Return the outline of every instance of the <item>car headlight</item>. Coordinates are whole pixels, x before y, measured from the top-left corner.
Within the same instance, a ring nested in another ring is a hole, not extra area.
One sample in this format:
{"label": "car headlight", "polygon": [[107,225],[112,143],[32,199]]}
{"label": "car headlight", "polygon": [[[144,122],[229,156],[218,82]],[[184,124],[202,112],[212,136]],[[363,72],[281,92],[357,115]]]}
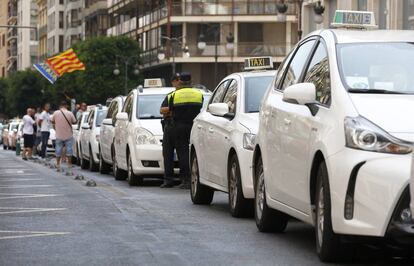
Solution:
{"label": "car headlight", "polygon": [[158,142],[157,140],[151,132],[147,130],[142,128],[138,128],[135,132],[135,141],[137,145],[154,144],[158,144]]}
{"label": "car headlight", "polygon": [[411,152],[413,143],[407,142],[396,138],[392,136],[379,127],[368,120],[364,118],[359,116],[360,117],[347,117],[344,122],[345,130],[346,146],[350,148],[358,149],[368,151],[385,153],[398,154],[407,154]]}
{"label": "car headlight", "polygon": [[243,136],[243,148],[249,150],[254,150],[255,142],[256,135],[254,134],[249,133],[245,133]]}

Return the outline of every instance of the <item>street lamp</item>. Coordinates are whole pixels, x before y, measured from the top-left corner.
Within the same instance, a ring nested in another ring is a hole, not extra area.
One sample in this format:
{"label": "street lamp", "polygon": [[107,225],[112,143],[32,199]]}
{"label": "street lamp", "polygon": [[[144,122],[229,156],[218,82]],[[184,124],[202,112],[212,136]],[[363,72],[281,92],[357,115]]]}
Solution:
{"label": "street lamp", "polygon": [[[175,61],[176,53],[178,46],[180,46],[185,57],[190,57],[189,49],[188,46],[184,45],[182,41],[180,40],[184,38],[184,36],[178,37],[174,37],[162,36],[161,38],[166,40],[170,42],[172,45],[171,49],[172,51],[172,76],[174,76],[176,72],[176,63]],[[164,60],[166,56],[165,52],[164,48],[160,49],[157,56],[160,61]]]}
{"label": "street lamp", "polygon": [[[205,24],[207,27],[207,32],[213,32],[214,36],[214,41],[215,51],[214,58],[215,56],[214,69],[214,84],[217,84],[218,70],[218,50],[220,31],[214,24]],[[226,37],[226,49],[231,50],[235,49],[234,48],[234,37],[232,33],[228,33],[230,34]],[[199,40],[198,41],[197,46],[199,50],[203,50],[205,49],[207,45],[205,40],[205,36],[202,32],[199,36]]]}
{"label": "street lamp", "polygon": [[116,77],[117,76],[120,74],[119,64],[118,66],[118,60],[120,60],[124,62],[125,68],[125,80],[124,95],[127,95],[128,93],[128,68],[129,64],[133,62],[135,59],[134,72],[133,70],[134,75],[139,75],[140,73],[138,62],[138,56],[127,57],[116,55],[116,59],[115,70],[114,68],[113,73]]}
{"label": "street lamp", "polygon": [[[302,37],[302,32],[303,34],[302,25],[302,8],[304,0],[291,0],[291,2],[293,2],[297,4],[298,14],[298,35],[299,41]],[[323,21],[323,14],[325,10],[325,6],[322,6],[321,1],[317,1],[316,5],[314,5],[314,21],[318,24],[322,23]],[[277,16],[279,21],[286,21],[286,13],[288,9],[288,6],[286,5],[284,0],[279,0],[281,1],[277,4],[278,14]]]}

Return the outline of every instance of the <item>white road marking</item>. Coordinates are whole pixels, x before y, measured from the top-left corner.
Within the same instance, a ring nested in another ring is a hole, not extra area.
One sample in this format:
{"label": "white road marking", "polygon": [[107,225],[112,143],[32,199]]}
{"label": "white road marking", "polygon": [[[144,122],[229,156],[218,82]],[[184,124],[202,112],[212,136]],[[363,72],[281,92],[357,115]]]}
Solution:
{"label": "white road marking", "polygon": [[3,188],[28,188],[45,187],[54,187],[51,185],[0,185],[0,189]]}
{"label": "white road marking", "polygon": [[53,194],[16,194],[4,193],[0,193],[0,200],[3,199],[11,199],[28,198],[32,198],[49,197],[59,196],[61,195]]}
{"label": "white road marking", "polygon": [[38,181],[43,180],[45,179],[39,178],[0,178],[0,182],[12,182],[29,181]]}
{"label": "white road marking", "polygon": [[29,231],[1,231],[0,229],[0,234],[15,234],[17,235],[12,235],[0,236],[0,240],[12,239],[25,238],[32,237],[51,236],[66,235],[71,233],[69,232],[49,232]]}
{"label": "white road marking", "polygon": [[[39,174],[31,173],[22,173],[20,174],[16,174],[18,176],[34,176]],[[15,174],[16,173],[0,173],[0,177],[7,177],[9,178],[10,176]]]}
{"label": "white road marking", "polygon": [[0,215],[3,214],[23,213],[44,212],[51,211],[59,211],[66,210],[66,208],[26,208],[8,207],[0,207]]}

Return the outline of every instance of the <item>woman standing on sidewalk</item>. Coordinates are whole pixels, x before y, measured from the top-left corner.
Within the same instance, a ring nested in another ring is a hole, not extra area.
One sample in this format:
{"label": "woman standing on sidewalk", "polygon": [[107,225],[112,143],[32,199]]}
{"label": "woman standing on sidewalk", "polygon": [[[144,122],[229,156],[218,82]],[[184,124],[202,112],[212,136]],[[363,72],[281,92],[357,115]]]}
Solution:
{"label": "woman standing on sidewalk", "polygon": [[34,145],[34,129],[33,125],[36,123],[32,117],[34,114],[34,110],[30,108],[27,109],[27,113],[23,118],[23,135],[24,141],[23,160],[32,159],[32,149]]}

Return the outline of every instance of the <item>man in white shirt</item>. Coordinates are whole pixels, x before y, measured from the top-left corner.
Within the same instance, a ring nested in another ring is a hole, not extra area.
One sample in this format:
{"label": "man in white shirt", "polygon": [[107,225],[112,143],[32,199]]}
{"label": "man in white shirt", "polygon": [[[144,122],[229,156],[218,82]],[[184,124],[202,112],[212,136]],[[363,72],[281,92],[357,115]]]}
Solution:
{"label": "man in white shirt", "polygon": [[24,160],[31,159],[32,159],[32,149],[34,145],[34,129],[33,124],[34,126],[35,122],[32,117],[34,114],[34,110],[30,108],[27,109],[27,113],[23,118],[23,133],[24,143],[23,158]]}
{"label": "man in white shirt", "polygon": [[46,157],[47,145],[50,135],[50,125],[51,127],[50,115],[49,110],[50,112],[50,104],[46,103],[43,108],[43,112],[39,115],[38,120],[38,126],[40,127],[41,137],[41,150],[40,155],[43,159],[44,158]]}

